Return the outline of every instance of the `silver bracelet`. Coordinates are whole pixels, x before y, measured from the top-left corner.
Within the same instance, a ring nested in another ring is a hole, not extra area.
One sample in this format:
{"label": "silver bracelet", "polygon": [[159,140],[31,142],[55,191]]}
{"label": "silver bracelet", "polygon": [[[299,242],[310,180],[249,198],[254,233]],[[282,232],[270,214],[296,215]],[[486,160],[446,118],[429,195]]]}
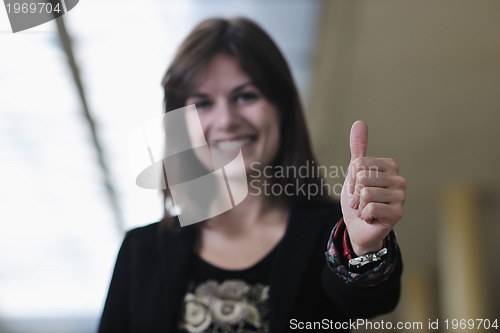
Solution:
{"label": "silver bracelet", "polygon": [[358,268],[370,263],[382,260],[382,257],[387,254],[388,251],[387,248],[384,248],[380,250],[379,251],[366,254],[367,255],[357,257],[349,260],[349,266],[352,267]]}

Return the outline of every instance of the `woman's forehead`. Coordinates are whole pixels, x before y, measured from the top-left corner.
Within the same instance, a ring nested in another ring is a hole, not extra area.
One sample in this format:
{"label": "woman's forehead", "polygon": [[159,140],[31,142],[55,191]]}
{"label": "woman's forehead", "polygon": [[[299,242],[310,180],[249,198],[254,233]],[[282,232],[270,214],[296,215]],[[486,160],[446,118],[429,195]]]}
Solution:
{"label": "woman's forehead", "polygon": [[195,93],[226,90],[229,91],[235,90],[245,85],[246,86],[253,84],[253,81],[249,74],[244,71],[237,60],[233,57],[224,55],[216,55],[205,67],[198,71],[193,77],[190,92],[191,94]]}

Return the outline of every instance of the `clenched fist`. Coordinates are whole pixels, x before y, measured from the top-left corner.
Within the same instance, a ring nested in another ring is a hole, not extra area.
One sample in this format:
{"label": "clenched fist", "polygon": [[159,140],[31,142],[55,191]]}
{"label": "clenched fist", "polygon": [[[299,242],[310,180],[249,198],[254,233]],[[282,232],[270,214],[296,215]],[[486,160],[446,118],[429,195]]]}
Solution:
{"label": "clenched fist", "polygon": [[350,134],[350,145],[351,157],[348,174],[345,180],[341,195],[341,203],[344,219],[354,252],[359,256],[379,250],[383,247],[383,240],[402,217],[406,188],[406,180],[399,175],[399,167],[395,160],[387,158],[366,157],[366,152],[368,136],[368,129],[366,124],[360,120],[353,124]]}

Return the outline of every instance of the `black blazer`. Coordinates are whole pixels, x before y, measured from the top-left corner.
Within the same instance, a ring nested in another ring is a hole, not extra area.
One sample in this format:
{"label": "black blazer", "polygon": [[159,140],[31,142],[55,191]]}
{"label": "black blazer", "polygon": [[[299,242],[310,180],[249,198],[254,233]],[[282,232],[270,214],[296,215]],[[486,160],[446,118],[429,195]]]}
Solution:
{"label": "black blazer", "polygon": [[[320,321],[324,319],[336,321],[346,321],[350,318],[367,318],[393,310],[399,299],[402,262],[398,252],[396,267],[386,281],[370,287],[365,287],[349,284],[326,265],[325,253],[328,239],[334,225],[342,217],[338,203],[310,209],[302,208],[292,208],[286,233],[276,255],[270,282],[270,331],[274,333],[290,331],[290,320],[305,321]],[[185,227],[178,233],[168,230],[159,222],[128,231],[120,249],[100,323],[99,333],[115,333],[138,332],[142,333],[169,332],[176,332],[180,313],[180,307],[187,288],[191,258],[194,254],[195,228]]]}

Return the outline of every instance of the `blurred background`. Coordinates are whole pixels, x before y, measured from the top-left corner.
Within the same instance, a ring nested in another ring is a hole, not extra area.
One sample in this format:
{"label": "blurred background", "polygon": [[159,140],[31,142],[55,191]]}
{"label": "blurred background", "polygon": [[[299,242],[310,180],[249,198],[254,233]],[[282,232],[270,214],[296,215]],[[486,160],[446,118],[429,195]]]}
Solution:
{"label": "blurred background", "polygon": [[[12,35],[4,6],[0,10],[0,333],[95,332],[115,260],[125,230],[159,220],[163,210],[159,192],[137,188],[128,160],[128,134],[143,121],[161,113],[162,102],[161,79],[180,42],[197,23],[206,17],[243,15],[254,19],[269,32],[286,55],[303,98],[316,154],[322,164],[347,167],[349,159],[348,135],[351,123],[362,118],[370,127],[368,155],[395,158],[400,164],[400,173],[409,180],[405,216],[396,229],[405,264],[401,302],[393,313],[373,320],[422,322],[426,332],[428,321],[477,318],[500,319],[500,241],[500,178],[498,171],[500,163],[500,1],[494,0],[356,0],[244,0],[240,1],[166,0],[83,0],[61,19]],[[344,179],[330,179],[341,184]]]}

